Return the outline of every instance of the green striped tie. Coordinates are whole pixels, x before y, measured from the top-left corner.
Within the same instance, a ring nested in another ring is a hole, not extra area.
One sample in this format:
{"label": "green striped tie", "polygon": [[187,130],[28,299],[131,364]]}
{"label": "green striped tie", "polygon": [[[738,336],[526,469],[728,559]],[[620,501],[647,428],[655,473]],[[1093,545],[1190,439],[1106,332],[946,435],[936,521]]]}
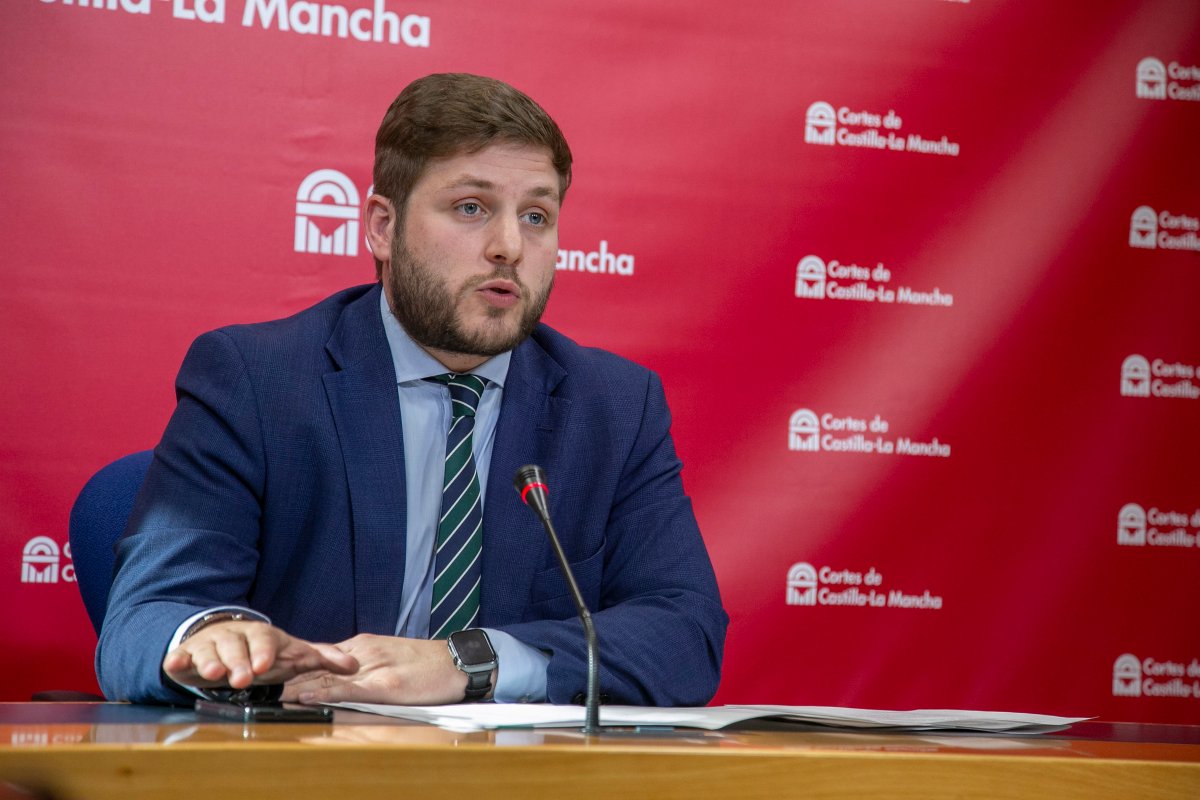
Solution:
{"label": "green striped tie", "polygon": [[481,495],[472,445],[476,409],[487,381],[475,375],[450,373],[430,379],[448,385],[451,395],[453,416],[447,439],[442,500],[435,554],[435,573],[430,616],[430,638],[446,638],[453,632],[476,625],[479,607],[482,537]]}

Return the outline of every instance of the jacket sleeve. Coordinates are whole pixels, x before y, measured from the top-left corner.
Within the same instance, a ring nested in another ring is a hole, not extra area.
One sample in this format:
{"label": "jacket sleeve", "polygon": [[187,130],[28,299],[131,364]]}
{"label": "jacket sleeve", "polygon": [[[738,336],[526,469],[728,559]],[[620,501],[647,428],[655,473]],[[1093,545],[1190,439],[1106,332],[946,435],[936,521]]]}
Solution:
{"label": "jacket sleeve", "polygon": [[177,405],[153,459],[123,536],[117,543],[114,576],[96,655],[96,671],[101,688],[108,699],[141,702],[187,702],[193,699],[162,675],[161,663],[174,632],[184,620],[203,609],[226,605],[244,605],[255,575],[264,471],[262,438],[254,394],[240,353],[228,335],[218,330],[200,337],[191,347],[177,378]]}

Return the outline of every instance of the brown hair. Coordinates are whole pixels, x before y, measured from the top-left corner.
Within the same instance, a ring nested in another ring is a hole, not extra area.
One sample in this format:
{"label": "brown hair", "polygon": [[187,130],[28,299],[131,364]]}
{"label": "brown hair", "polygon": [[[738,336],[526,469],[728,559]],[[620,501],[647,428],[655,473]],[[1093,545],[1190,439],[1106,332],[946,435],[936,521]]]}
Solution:
{"label": "brown hair", "polygon": [[[408,194],[420,178],[431,160],[477,152],[494,143],[533,145],[546,148],[559,178],[561,202],[571,181],[572,156],[568,144],[554,120],[528,96],[511,86],[495,79],[463,73],[447,73],[426,76],[410,83],[391,104],[377,132],[373,176],[374,192],[390,199],[395,205],[401,221]],[[377,277],[381,274],[382,263],[376,258]]]}

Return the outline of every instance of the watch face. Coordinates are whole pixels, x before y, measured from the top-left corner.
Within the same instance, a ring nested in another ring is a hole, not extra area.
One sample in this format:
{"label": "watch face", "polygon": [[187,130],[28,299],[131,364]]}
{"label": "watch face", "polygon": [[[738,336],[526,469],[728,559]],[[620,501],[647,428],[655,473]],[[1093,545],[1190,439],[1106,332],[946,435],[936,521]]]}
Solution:
{"label": "watch face", "polygon": [[456,632],[451,635],[455,650],[461,662],[466,665],[475,665],[488,663],[495,660],[495,655],[485,632],[476,628],[463,631]]}

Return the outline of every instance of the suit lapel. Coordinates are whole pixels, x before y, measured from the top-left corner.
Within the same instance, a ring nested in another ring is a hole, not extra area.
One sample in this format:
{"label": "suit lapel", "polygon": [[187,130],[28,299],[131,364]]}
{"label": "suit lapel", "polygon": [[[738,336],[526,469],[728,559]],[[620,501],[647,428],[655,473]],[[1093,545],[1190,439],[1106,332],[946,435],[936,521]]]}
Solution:
{"label": "suit lapel", "polygon": [[405,564],[406,520],[406,497],[402,426],[394,368],[380,316],[378,286],[347,306],[326,348],[341,369],[324,375],[324,384],[340,442],[347,476],[353,526],[352,539],[356,632],[393,634],[400,606]]}
{"label": "suit lapel", "polygon": [[541,568],[548,548],[545,533],[535,514],[523,505],[512,483],[516,470],[527,463],[540,464],[552,481],[561,462],[560,450],[562,431],[570,409],[570,401],[552,394],[567,373],[530,337],[514,350],[505,385],[492,453],[484,505],[480,624],[484,626],[520,622],[534,573]]}

